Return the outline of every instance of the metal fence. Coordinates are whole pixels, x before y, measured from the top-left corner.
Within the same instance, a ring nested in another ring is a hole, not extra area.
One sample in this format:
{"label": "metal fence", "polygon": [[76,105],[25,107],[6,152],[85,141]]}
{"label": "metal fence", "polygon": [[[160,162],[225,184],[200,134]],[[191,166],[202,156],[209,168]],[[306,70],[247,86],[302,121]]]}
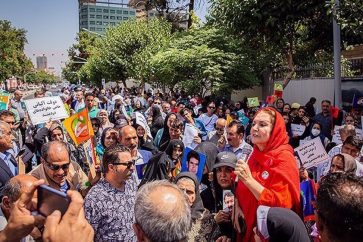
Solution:
{"label": "metal fence", "polygon": [[[296,66],[295,71],[291,79],[319,78],[332,78],[334,75],[333,63],[323,63],[321,64],[313,64],[305,66]],[[357,59],[349,59],[351,60],[344,59],[342,60],[341,71],[341,75],[344,79],[344,77],[363,77],[363,58]],[[279,67],[274,69],[272,74],[273,80],[279,80],[284,78],[290,71],[288,67]]]}

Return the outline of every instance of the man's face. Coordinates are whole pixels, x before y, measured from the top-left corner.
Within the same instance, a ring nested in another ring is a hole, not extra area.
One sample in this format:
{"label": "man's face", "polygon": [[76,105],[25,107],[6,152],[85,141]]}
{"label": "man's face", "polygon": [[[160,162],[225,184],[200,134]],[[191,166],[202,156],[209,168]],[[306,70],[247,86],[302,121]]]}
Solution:
{"label": "man's face", "polygon": [[76,94],[76,97],[77,101],[82,101],[83,97],[83,95],[82,91],[78,91]]}
{"label": "man's face", "polygon": [[327,102],[323,102],[321,106],[322,106],[322,112],[325,113],[329,113],[330,111],[330,104]]}
{"label": "man's face", "polygon": [[92,108],[94,105],[94,97],[92,96],[87,96],[86,100],[84,101],[86,101],[86,105],[88,109],[92,109]]}
{"label": "man's face", "polygon": [[358,157],[360,150],[359,152],[358,148],[350,144],[344,144],[342,147],[341,153],[349,154],[350,155],[355,158]]}
{"label": "man's face", "polygon": [[178,188],[184,191],[188,198],[188,202],[189,206],[192,206],[196,198],[195,187],[194,182],[190,180],[190,182],[185,180],[182,180],[177,182],[177,186],[180,187]]}
{"label": "man's face", "polygon": [[168,103],[163,103],[162,106],[163,112],[167,114],[168,113],[170,112],[170,104]]}
{"label": "man's face", "polygon": [[126,164],[131,163],[132,161],[131,153],[129,152],[120,152],[118,155],[119,159],[118,163],[124,163],[122,164],[114,164],[113,163],[112,168],[115,172],[115,176],[116,182],[122,182],[129,179],[132,175],[134,171],[135,167],[135,165],[132,165],[128,167]]}
{"label": "man's face", "polygon": [[241,134],[237,134],[237,126],[235,125],[227,129],[227,139],[229,144],[233,147],[238,147],[242,141],[243,135]]}
{"label": "man's face", "polygon": [[225,196],[224,200],[225,204],[225,206],[230,210],[228,211],[232,211],[234,204],[234,196]]}
{"label": "man's face", "polygon": [[43,159],[42,159],[44,170],[50,179],[61,186],[65,183],[69,168],[70,163],[69,154],[67,150],[62,146],[58,145],[53,145],[49,148],[47,160]]}
{"label": "man's face", "polygon": [[130,127],[125,127],[123,131],[123,133],[121,137],[121,144],[125,146],[131,150],[137,149],[138,143],[138,139],[137,134],[135,129]]}
{"label": "man's face", "polygon": [[198,170],[199,160],[194,157],[193,158],[192,156],[188,162],[188,168],[189,172],[191,172],[195,174],[197,174]]}
{"label": "man's face", "polygon": [[225,128],[225,122],[217,122],[216,125],[216,133],[219,135],[223,135]]}
{"label": "man's face", "polygon": [[184,107],[185,109],[185,105],[181,103],[177,106],[177,113],[179,113]]}
{"label": "man's face", "polygon": [[13,131],[14,130],[15,118],[12,116],[3,116],[1,120],[7,123],[7,125],[8,123],[10,127]]}
{"label": "man's face", "polygon": [[14,137],[11,130],[9,125],[2,125],[1,130],[2,128],[3,135],[1,139],[0,140],[0,146],[2,151],[0,152],[3,152],[9,149],[13,148],[13,142],[15,138]]}
{"label": "man's face", "polygon": [[21,91],[17,90],[14,94],[15,99],[18,101],[20,101],[22,99],[23,95],[23,93]]}
{"label": "man's face", "polygon": [[61,130],[57,128],[55,129],[51,132],[51,137],[52,141],[63,141],[63,134]]}

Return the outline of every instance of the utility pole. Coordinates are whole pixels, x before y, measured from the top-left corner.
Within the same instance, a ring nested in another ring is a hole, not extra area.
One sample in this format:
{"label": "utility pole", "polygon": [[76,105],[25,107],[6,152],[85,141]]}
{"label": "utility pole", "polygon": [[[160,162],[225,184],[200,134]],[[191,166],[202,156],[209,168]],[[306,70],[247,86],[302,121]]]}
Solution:
{"label": "utility pole", "polygon": [[334,53],[334,103],[338,108],[342,108],[342,100],[341,79],[341,40],[340,27],[337,22],[337,18],[335,17],[337,12],[337,8],[339,8],[340,4],[339,0],[335,0],[334,10],[333,21],[333,31]]}

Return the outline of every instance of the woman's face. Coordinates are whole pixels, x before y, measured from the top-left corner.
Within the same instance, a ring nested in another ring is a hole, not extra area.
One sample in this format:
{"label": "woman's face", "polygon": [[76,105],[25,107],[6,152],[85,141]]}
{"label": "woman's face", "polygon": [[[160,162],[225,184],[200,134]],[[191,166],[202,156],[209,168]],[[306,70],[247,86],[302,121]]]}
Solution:
{"label": "woman's face", "polygon": [[271,133],[273,129],[272,121],[270,115],[265,112],[259,112],[254,119],[252,123],[251,133],[252,135],[252,143],[258,145],[266,145],[269,140]]}
{"label": "woman's face", "polygon": [[108,117],[107,112],[101,111],[99,114],[99,116],[101,119],[102,124],[104,124],[108,121]]}
{"label": "woman's face", "polygon": [[348,125],[353,125],[354,126],[355,125],[354,118],[351,116],[347,116],[345,119],[345,124]]}
{"label": "woman's face", "polygon": [[172,159],[175,160],[179,160],[183,152],[181,148],[179,147],[175,147],[173,150],[172,155]]}
{"label": "woman's face", "polygon": [[290,106],[288,105],[284,105],[283,110],[284,113],[289,113],[291,110]]}
{"label": "woman's face", "polygon": [[305,110],[303,109],[299,109],[298,111],[298,115],[301,119],[302,118],[305,116]]}
{"label": "woman's face", "polygon": [[189,179],[187,180],[181,180],[177,182],[177,186],[180,187],[178,188],[184,191],[188,198],[188,202],[189,206],[192,206],[195,201],[196,197],[195,189],[195,185],[193,181]]}
{"label": "woman's face", "polygon": [[289,116],[287,115],[283,115],[283,117],[285,125],[287,125],[289,122]]}
{"label": "woman's face", "polygon": [[144,137],[145,133],[145,131],[143,127],[142,126],[138,126],[136,130],[137,132],[138,137]]}
{"label": "woman's face", "polygon": [[135,104],[136,109],[137,108],[141,108],[141,104],[138,100]]}
{"label": "woman's face", "polygon": [[277,99],[276,106],[277,108],[282,109],[284,105],[284,103],[280,98],[278,101]]}
{"label": "woman's face", "polygon": [[117,112],[114,112],[114,116],[115,120],[118,120],[120,116],[120,112],[119,111],[115,111]]}
{"label": "woman's face", "polygon": [[111,147],[109,146],[115,145],[117,141],[116,132],[115,130],[108,130],[106,133],[105,139],[104,143],[106,148]]}
{"label": "woman's face", "polygon": [[226,189],[230,187],[231,185],[231,173],[233,172],[233,168],[227,166],[224,166],[216,168],[216,175],[218,184],[223,188],[221,189]]}
{"label": "woman's face", "polygon": [[171,125],[176,119],[177,118],[176,115],[170,115],[167,122],[167,125],[170,130],[171,126]]}
{"label": "woman's face", "polygon": [[321,130],[321,128],[319,124],[314,124],[312,128],[313,129]]}
{"label": "woman's face", "polygon": [[179,139],[182,132],[179,128],[177,128],[171,127],[169,130],[170,138],[173,139]]}
{"label": "woman's face", "polygon": [[344,163],[341,157],[337,156],[338,157],[333,157],[330,168],[330,173],[340,172],[344,172]]}

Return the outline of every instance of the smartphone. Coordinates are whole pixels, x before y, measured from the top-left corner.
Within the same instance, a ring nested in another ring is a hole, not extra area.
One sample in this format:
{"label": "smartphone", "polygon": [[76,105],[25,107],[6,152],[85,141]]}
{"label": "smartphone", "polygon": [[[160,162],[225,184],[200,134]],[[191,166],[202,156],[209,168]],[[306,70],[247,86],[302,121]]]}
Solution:
{"label": "smartphone", "polygon": [[70,203],[70,199],[66,194],[62,192],[52,188],[46,185],[40,185],[37,190],[38,198],[37,209],[40,214],[46,217],[53,213],[56,210],[60,211],[62,215],[63,216],[68,208],[68,207]]}

